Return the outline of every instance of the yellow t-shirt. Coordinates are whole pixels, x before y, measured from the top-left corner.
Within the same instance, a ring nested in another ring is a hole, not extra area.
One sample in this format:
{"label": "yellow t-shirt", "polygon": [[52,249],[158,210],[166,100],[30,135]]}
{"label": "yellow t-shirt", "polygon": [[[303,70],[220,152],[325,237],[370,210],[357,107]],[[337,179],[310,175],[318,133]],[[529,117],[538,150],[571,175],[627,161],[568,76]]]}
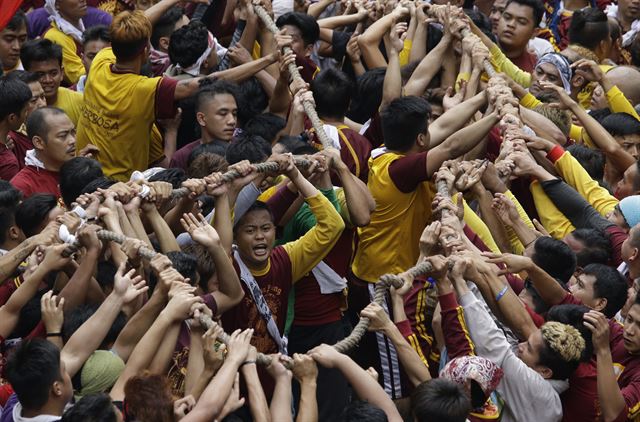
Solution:
{"label": "yellow t-shirt", "polygon": [[54,22],[51,22],[51,28],[44,33],[44,38],[49,40],[61,46],[63,55],[62,62],[64,72],[65,80],[72,84],[77,83],[80,77],[86,73],[80,56],[81,46],[70,36],[59,30]]}
{"label": "yellow t-shirt", "polygon": [[56,102],[52,106],[62,109],[68,116],[77,128],[82,111],[83,101],[83,94],[60,86],[58,89]]}
{"label": "yellow t-shirt", "polygon": [[369,158],[369,172],[368,186],[376,202],[376,208],[371,215],[370,225],[358,229],[359,242],[352,266],[352,270],[355,276],[367,282],[376,282],[380,276],[386,273],[399,273],[414,266],[420,254],[419,247],[419,238],[431,215],[430,206],[433,194],[427,182],[420,183],[414,191],[407,193],[401,192],[391,179],[389,172],[390,163],[405,155],[390,152],[386,152],[376,157]]}
{"label": "yellow t-shirt", "polygon": [[150,78],[131,73],[122,73],[112,70],[115,58],[111,48],[104,48],[95,58],[92,64],[91,77],[87,81],[84,92],[84,105],[78,126],[77,140],[79,149],[91,143],[101,148],[98,159],[102,164],[105,175],[120,181],[127,181],[134,170],[145,170],[149,164],[152,127],[156,118],[168,118],[175,112],[173,98],[177,81],[164,77]]}

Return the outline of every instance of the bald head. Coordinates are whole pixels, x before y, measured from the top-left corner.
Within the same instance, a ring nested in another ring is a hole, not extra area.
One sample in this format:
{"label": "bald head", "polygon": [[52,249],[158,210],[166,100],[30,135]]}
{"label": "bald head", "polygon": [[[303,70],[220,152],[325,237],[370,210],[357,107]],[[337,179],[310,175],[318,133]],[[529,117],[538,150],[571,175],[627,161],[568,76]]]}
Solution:
{"label": "bald head", "polygon": [[630,66],[617,66],[608,71],[606,75],[610,80],[614,84],[619,88],[633,105],[640,103],[640,72],[632,67]]}

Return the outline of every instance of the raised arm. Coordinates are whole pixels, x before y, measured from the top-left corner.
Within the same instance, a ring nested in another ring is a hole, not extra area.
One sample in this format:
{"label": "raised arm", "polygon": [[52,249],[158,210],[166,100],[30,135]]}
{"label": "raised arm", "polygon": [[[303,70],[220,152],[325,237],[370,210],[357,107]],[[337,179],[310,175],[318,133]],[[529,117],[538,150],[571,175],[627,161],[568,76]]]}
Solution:
{"label": "raised arm", "polygon": [[462,102],[447,111],[438,118],[429,126],[430,142],[430,147],[432,148],[442,143],[448,137],[468,123],[471,118],[486,102],[486,94],[481,92],[470,99]]}

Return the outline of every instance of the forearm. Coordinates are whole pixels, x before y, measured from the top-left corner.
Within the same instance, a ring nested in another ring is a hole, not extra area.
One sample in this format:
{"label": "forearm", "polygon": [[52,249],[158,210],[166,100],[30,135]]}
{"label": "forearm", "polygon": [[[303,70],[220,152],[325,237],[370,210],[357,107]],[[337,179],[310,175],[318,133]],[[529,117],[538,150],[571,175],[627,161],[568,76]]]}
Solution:
{"label": "forearm", "polygon": [[170,363],[172,355],[176,347],[177,340],[180,332],[181,324],[178,320],[169,326],[169,327],[163,334],[162,339],[154,354],[149,367],[144,369],[148,369],[150,373],[162,375],[166,374]]}
{"label": "forearm", "polygon": [[130,237],[134,238],[136,237],[136,233],[133,228],[126,214],[122,205],[116,206],[119,223],[123,233],[126,237]]}
{"label": "forearm", "polygon": [[289,107],[291,103],[291,96],[289,90],[287,81],[280,77],[279,77],[274,88],[273,94],[270,99],[269,104],[269,111],[282,117],[286,117]]}
{"label": "forearm", "polygon": [[179,3],[179,0],[162,0],[150,7],[144,11],[144,15],[148,18],[152,25],[152,26],[161,18],[164,13],[172,7]]}
{"label": "forearm", "polygon": [[370,192],[364,183],[349,171],[346,166],[338,171],[344,190],[348,211],[352,224],[358,227],[366,226],[370,221],[372,208],[375,209],[375,202]]}
{"label": "forearm", "polygon": [[271,415],[265,394],[259,379],[255,363],[250,363],[242,366],[240,371],[246,383],[249,407],[250,409],[253,422],[267,422],[271,421]]}
{"label": "forearm", "polygon": [[210,368],[205,367],[203,371],[200,373],[191,390],[185,390],[185,394],[190,394],[194,397],[197,402],[209,383],[215,374],[215,372]]}
{"label": "forearm", "polygon": [[505,227],[493,210],[492,207],[493,196],[478,182],[474,195],[478,201],[480,213],[484,222],[489,229],[491,235],[502,252],[510,252],[511,246]]}
{"label": "forearm", "polygon": [[256,73],[255,77],[261,85],[267,95],[268,98],[271,98],[273,96],[276,84],[277,79],[276,79],[278,75],[272,75],[265,70],[262,70]]}
{"label": "forearm", "polygon": [[[117,217],[112,211],[110,214],[105,215],[102,219],[105,225],[109,231],[112,231],[118,234],[123,235],[121,227]],[[119,266],[124,263],[126,264],[128,260],[126,256],[120,248],[118,244],[114,242],[110,242],[109,246],[115,266]]]}
{"label": "forearm", "polygon": [[603,230],[608,226],[612,224],[592,207],[577,191],[560,179],[541,182],[540,184],[547,195],[561,212],[567,217],[576,228],[594,228],[599,230]]}
{"label": "forearm", "polygon": [[486,102],[486,95],[482,92],[470,99],[459,104],[447,111],[438,118],[429,126],[430,142],[430,149],[442,143],[448,137],[466,125],[471,118]]}
{"label": "forearm", "polygon": [[394,345],[398,354],[399,359],[408,376],[411,383],[416,386],[427,380],[431,379],[428,367],[424,363],[416,352],[404,338],[396,326],[392,322],[385,328],[384,333],[391,341]]}
{"label": "forearm", "polygon": [[233,68],[213,73],[214,77],[232,82],[241,82],[251,77],[271,64],[277,59],[273,56],[269,55]]}
{"label": "forearm", "polygon": [[180,220],[184,213],[188,213],[193,210],[194,202],[188,195],[179,199],[176,205],[172,208],[164,215],[164,219],[167,224],[170,228],[175,237],[176,236],[183,232],[183,229]]}
{"label": "forearm", "polygon": [[164,135],[164,146],[163,150],[165,158],[166,163],[168,168],[168,164],[175,153],[177,148],[177,144],[178,128],[173,128],[169,130],[165,130]]}
{"label": "forearm", "polygon": [[301,385],[301,391],[298,414],[296,420],[298,422],[318,422],[318,406],[316,396],[317,385],[315,379],[310,380],[302,380]]}
{"label": "forearm", "polygon": [[317,19],[324,11],[327,7],[333,3],[334,3],[334,0],[320,0],[320,1],[310,4],[306,13],[310,16]]}
{"label": "forearm", "polygon": [[33,251],[42,241],[36,236],[33,236],[28,238],[15,248],[0,257],[0,277],[4,280],[10,278],[17,268]]}
{"label": "forearm", "polygon": [[405,95],[414,95],[419,96],[423,94],[430,81],[440,69],[442,65],[444,56],[450,45],[450,38],[446,37],[443,37],[439,44],[432,50],[428,53],[415,70],[406,85],[404,91]]}
{"label": "forearm", "polygon": [[310,198],[320,194],[317,188],[304,177],[300,172],[296,172],[295,176],[293,177],[292,181],[304,199]]}
{"label": "forearm", "polygon": [[292,396],[291,383],[291,376],[287,374],[282,376],[281,376],[275,380],[275,386],[270,407],[271,418],[273,421],[284,422],[293,421],[291,409]]}
{"label": "forearm", "polygon": [[614,421],[625,409],[626,403],[618,384],[614,370],[614,366],[612,356],[609,347],[606,347],[606,350],[596,350],[597,366],[597,382],[598,396],[601,407],[603,417],[605,422]]}
{"label": "forearm", "polygon": [[384,35],[391,27],[393,20],[392,14],[388,14],[375,22],[358,38],[358,42],[362,55],[364,61],[369,69],[372,69],[378,67],[385,67],[387,63],[379,49],[379,45]]}
{"label": "forearm", "polygon": [[218,314],[220,315],[239,303],[244,296],[244,292],[237,274],[228,255],[221,246],[216,248],[210,248],[209,252],[212,256],[218,277],[219,286],[216,294],[225,296],[226,300],[217,300],[218,306]]}
{"label": "forearm", "polygon": [[534,264],[532,262],[527,271],[529,277],[540,296],[548,306],[552,306],[560,304],[568,293],[560,285],[557,281],[542,269]]}
{"label": "forearm", "polygon": [[160,246],[162,253],[166,253],[174,251],[180,251],[180,248],[174,235],[170,228],[160,214],[155,206],[150,206],[145,212],[146,216],[152,227]]}
{"label": "forearm", "polygon": [[187,369],[184,384],[184,388],[185,396],[191,393],[198,380],[200,375],[204,372],[205,365],[203,355],[203,344],[202,337],[203,331],[199,329],[193,329],[193,326],[190,332],[189,351],[187,365]]}
{"label": "forearm", "polygon": [[126,215],[135,233],[135,238],[144,241],[148,247],[152,247],[152,245],[144,227],[144,225],[140,217],[139,208],[135,208],[126,211]]}
{"label": "forearm", "polygon": [[383,91],[381,107],[402,96],[402,86],[401,71],[398,52],[391,45],[385,37],[385,46],[388,53],[388,58],[389,62],[385,74],[383,85]]}
{"label": "forearm", "polygon": [[341,15],[324,18],[317,21],[320,28],[335,29],[341,27],[357,24],[361,19],[358,14],[351,14],[349,15]]}
{"label": "forearm", "polygon": [[426,51],[427,43],[428,28],[428,24],[423,22],[417,22],[417,24],[413,39],[409,60],[410,63],[423,59],[427,53]]}
{"label": "forearm", "polygon": [[220,238],[220,242],[223,250],[230,255],[233,241],[233,224],[231,218],[231,207],[229,195],[225,193],[216,198],[215,206],[216,205],[213,221],[213,226]]}
{"label": "forearm", "polygon": [[97,262],[99,258],[101,249],[89,249],[83,258],[78,268],[64,288],[60,292],[59,296],[64,298],[65,302],[64,307],[66,311],[71,310],[86,302],[91,280],[96,268]]}
{"label": "forearm", "polygon": [[439,147],[443,147],[448,153],[449,159],[454,159],[461,156],[470,150],[481,140],[482,140],[492,127],[499,122],[498,114],[493,113],[484,117],[478,121],[459,130],[445,140]]}

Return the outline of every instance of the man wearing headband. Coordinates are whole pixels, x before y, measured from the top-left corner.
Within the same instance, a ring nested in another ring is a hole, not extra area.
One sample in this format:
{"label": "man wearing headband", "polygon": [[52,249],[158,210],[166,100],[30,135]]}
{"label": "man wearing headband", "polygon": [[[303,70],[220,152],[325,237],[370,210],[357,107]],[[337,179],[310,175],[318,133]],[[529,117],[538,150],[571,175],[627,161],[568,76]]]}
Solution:
{"label": "man wearing headband", "polygon": [[227,49],[221,46],[213,35],[209,32],[204,24],[198,21],[194,21],[178,29],[171,35],[168,47],[168,53],[171,63],[165,74],[179,80],[183,79],[187,79],[211,73],[217,66],[220,60],[226,53]]}
{"label": "man wearing headband", "polygon": [[548,53],[539,59],[531,76],[531,85],[528,92],[537,97],[543,91],[539,83],[546,82],[563,87],[567,93],[571,94],[571,80],[572,74],[569,61],[562,55],[558,53]]}

